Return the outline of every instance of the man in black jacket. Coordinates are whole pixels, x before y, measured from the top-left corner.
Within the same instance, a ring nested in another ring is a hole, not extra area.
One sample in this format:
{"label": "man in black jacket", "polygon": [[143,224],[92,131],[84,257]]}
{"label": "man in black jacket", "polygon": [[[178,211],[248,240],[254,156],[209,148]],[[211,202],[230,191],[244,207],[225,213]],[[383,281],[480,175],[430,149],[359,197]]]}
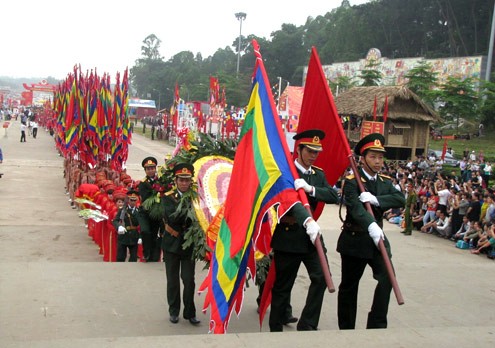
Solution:
{"label": "man in black jacket", "polygon": [[[346,177],[343,191],[347,214],[337,246],[337,250],[341,255],[341,281],[338,294],[338,321],[340,329],[354,329],[355,325],[359,282],[367,265],[371,266],[373,273],[373,278],[378,281],[375,291],[371,310],[368,315],[367,328],[387,328],[387,317],[390,294],[392,288],[382,256],[378,248],[378,243],[382,238],[390,258],[391,256],[389,243],[383,232],[383,212],[391,208],[403,207],[405,203],[404,195],[393,186],[390,178],[379,173],[383,165],[385,150],[383,145],[385,140],[381,134],[373,133],[363,138],[355,147],[354,153],[360,156],[362,165],[359,173],[366,192],[361,193],[354,175],[350,175]],[[370,202],[373,212],[373,216],[364,208],[366,202]]]}
{"label": "man in black jacket", "polygon": [[181,304],[180,287],[180,279],[182,279],[184,289],[183,292],[183,301],[184,305],[183,316],[188,321],[195,326],[201,322],[196,317],[196,310],[194,302],[195,284],[195,261],[192,256],[193,246],[183,249],[184,235],[191,225],[192,221],[182,214],[178,214],[176,211],[185,193],[191,189],[192,185],[192,179],[194,175],[194,167],[187,163],[179,163],[173,169],[175,177],[175,188],[164,195],[163,200],[163,204],[165,212],[165,231],[162,241],[162,247],[164,255],[167,283],[167,299],[169,306],[169,319],[173,324],[178,323]]}
{"label": "man in black jacket", "polygon": [[159,194],[160,186],[158,182],[157,169],[157,159],[153,157],[147,157],[141,162],[147,176],[139,183],[138,189],[141,200],[141,206],[139,214],[139,224],[141,229],[141,233],[143,246],[143,257],[146,262],[154,262],[159,261],[160,255],[160,246],[161,240],[159,236],[159,231],[163,224],[161,219],[156,219],[150,216],[150,212],[144,209],[143,202],[153,195]]}
{"label": "man in black jacket", "polygon": [[[276,277],[272,290],[272,297],[269,324],[271,331],[283,331],[283,325],[287,323],[287,310],[290,303],[290,294],[296,278],[300,264],[304,263],[311,281],[305,305],[297,326],[297,330],[302,331],[317,330],[326,284],[317,251],[314,245],[316,238],[321,238],[319,225],[313,220],[311,214],[298,202],[281,219],[274,232],[271,245],[274,253],[273,259],[275,263]],[[326,136],[322,130],[308,130],[295,135],[298,157],[294,162],[300,177],[294,181],[295,190],[304,189],[312,210],[316,208],[318,201],[322,201],[326,203],[338,203],[338,195],[328,183],[322,170],[312,165],[322,150],[321,140]]]}

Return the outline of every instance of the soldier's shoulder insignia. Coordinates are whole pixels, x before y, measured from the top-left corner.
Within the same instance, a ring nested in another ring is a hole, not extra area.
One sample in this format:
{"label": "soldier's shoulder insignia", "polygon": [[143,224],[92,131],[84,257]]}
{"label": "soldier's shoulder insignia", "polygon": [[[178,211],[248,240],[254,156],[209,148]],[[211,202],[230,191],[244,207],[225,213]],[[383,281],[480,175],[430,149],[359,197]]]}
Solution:
{"label": "soldier's shoulder insignia", "polygon": [[323,171],[323,169],[319,167],[313,165],[310,167],[319,171]]}
{"label": "soldier's shoulder insignia", "polygon": [[384,179],[392,180],[393,179],[389,176],[382,174],[378,174],[378,175],[383,182],[383,178]]}
{"label": "soldier's shoulder insignia", "polygon": [[354,174],[351,174],[345,177],[347,180],[351,180],[355,178]]}

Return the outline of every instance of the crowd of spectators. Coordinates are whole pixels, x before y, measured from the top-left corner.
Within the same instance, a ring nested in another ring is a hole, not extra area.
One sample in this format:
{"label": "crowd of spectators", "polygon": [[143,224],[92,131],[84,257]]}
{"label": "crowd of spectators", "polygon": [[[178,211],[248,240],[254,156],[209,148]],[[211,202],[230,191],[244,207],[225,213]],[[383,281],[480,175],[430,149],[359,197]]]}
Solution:
{"label": "crowd of spectators", "polygon": [[[468,249],[474,254],[484,254],[493,259],[495,255],[495,186],[490,186],[490,182],[492,170],[491,163],[486,160],[482,152],[477,155],[472,151],[465,150],[460,165],[449,172],[439,163],[421,156],[402,164],[387,164],[383,172],[388,175],[397,183],[396,188],[407,194],[406,185],[411,182],[418,198],[412,214],[412,222],[415,230],[422,233],[435,235],[450,241],[456,242],[456,246]],[[404,226],[404,209],[396,209],[385,212],[385,217],[390,222]]]}

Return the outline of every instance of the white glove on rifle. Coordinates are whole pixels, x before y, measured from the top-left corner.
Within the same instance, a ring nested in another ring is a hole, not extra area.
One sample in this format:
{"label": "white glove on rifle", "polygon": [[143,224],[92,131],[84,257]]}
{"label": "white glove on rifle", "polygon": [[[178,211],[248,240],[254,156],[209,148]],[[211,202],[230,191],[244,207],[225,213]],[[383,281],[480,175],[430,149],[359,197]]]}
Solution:
{"label": "white glove on rifle", "polygon": [[369,192],[362,192],[359,197],[359,200],[363,203],[369,202],[371,204],[375,206],[379,206],[379,203],[376,197],[377,196],[375,196]]}
{"label": "white glove on rifle", "polygon": [[310,238],[311,242],[314,244],[316,239],[320,233],[320,228],[316,221],[312,219],[310,221],[306,223],[306,232]]}
{"label": "white glove on rifle", "polygon": [[142,240],[140,237],[137,242],[138,245],[141,245],[142,244]]}
{"label": "white glove on rifle", "polygon": [[121,235],[126,233],[127,231],[125,227],[123,226],[119,226],[118,229],[118,234]]}
{"label": "white glove on rifle", "polygon": [[300,179],[295,179],[294,184],[295,189],[297,190],[301,188],[307,193],[311,194],[313,191],[313,186],[309,185],[304,179],[298,178]]}
{"label": "white glove on rifle", "polygon": [[369,237],[370,236],[373,240],[374,244],[378,247],[378,246],[380,239],[384,239],[384,235],[383,231],[378,225],[375,221],[368,226]]}

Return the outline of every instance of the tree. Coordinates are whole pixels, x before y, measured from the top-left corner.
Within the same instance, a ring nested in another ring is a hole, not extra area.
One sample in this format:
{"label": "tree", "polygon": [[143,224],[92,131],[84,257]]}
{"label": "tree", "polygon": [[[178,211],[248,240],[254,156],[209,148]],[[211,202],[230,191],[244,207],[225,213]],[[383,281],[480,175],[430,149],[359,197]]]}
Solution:
{"label": "tree", "polygon": [[422,60],[417,66],[410,70],[405,76],[408,80],[407,87],[421,98],[431,106],[433,105],[434,94],[431,93],[434,88],[437,87],[437,77],[438,73],[432,71],[432,65],[426,62],[427,61]]}
{"label": "tree", "polygon": [[329,81],[329,85],[334,95],[337,96],[338,94],[343,92],[357,85],[357,81],[353,81],[353,77],[344,76],[340,76],[334,81]]}
{"label": "tree", "polygon": [[444,85],[443,84],[436,93],[438,105],[440,105],[438,109],[441,116],[448,121],[456,121],[456,132],[459,132],[460,119],[464,118],[468,120],[474,121],[478,120],[477,110],[478,96],[474,86],[474,81],[470,78],[463,80],[457,78],[449,77]]}
{"label": "tree", "polygon": [[495,83],[490,81],[491,82],[484,82],[481,88],[482,102],[480,109],[480,119],[485,127],[495,128],[495,118],[492,116],[495,115]]}
{"label": "tree", "polygon": [[376,70],[376,68],[380,63],[372,59],[367,62],[367,63],[359,76],[363,81],[364,82],[360,85],[363,86],[378,86],[381,78],[382,78],[382,75],[380,71]]}
{"label": "tree", "polygon": [[143,44],[141,47],[141,52],[144,57],[150,60],[161,60],[162,58],[159,53],[159,49],[161,44],[161,40],[157,38],[155,34],[150,34],[143,40]]}

